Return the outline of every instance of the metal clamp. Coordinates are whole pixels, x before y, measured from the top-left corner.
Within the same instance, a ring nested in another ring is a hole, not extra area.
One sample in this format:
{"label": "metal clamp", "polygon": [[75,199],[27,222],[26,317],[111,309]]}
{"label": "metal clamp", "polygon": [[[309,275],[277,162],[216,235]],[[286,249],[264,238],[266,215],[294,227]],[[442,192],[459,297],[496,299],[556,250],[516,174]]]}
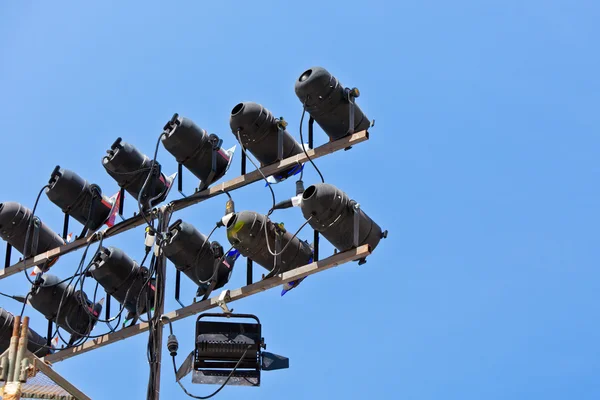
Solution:
{"label": "metal clamp", "polygon": [[219,295],[217,299],[217,302],[218,306],[222,309],[225,314],[229,314],[233,312],[233,309],[230,310],[227,305],[227,301],[231,300],[230,295],[230,291],[228,290],[223,290]]}
{"label": "metal clamp", "polygon": [[359,97],[360,95],[359,89],[355,87],[351,89],[349,88],[345,88],[344,91],[347,100],[350,104],[349,117],[349,128],[347,134],[350,135],[354,133],[355,121],[355,108],[356,106],[355,99]]}
{"label": "metal clamp", "polygon": [[278,136],[278,145],[277,143],[278,149],[277,148],[278,153],[277,157],[278,161],[283,160],[283,143],[284,133],[286,128],[288,124],[286,120],[282,117],[281,117],[277,120]]}

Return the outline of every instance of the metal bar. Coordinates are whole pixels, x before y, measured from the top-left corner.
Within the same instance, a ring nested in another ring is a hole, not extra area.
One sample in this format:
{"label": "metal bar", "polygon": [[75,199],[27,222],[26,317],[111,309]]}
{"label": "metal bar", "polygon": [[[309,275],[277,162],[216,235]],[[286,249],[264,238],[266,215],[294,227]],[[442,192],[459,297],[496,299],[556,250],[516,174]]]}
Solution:
{"label": "metal bar", "polygon": [[309,118],[308,129],[308,145],[310,149],[313,149],[314,147],[314,119],[312,116]]}
{"label": "metal bar", "polygon": [[[242,148],[241,157],[241,175],[245,175],[246,173],[246,153],[245,153]],[[241,143],[240,146],[243,146]]]}
{"label": "metal bar", "polygon": [[[364,245],[357,248],[333,255],[322,260],[276,275],[272,277],[241,288],[230,291],[230,298],[227,303],[233,302],[301,278],[356,260],[367,257],[371,252],[368,245]],[[147,331],[148,323],[141,323],[91,340],[79,346],[48,355],[44,359],[51,362],[58,362],[93,350]],[[218,295],[204,301],[198,302],[166,314],[165,314],[172,322],[218,307]]]}
{"label": "metal bar", "polygon": [[125,193],[125,189],[123,188],[120,189],[120,194],[119,213],[122,217],[124,212]]}
{"label": "metal bar", "polygon": [[319,232],[316,230],[314,230],[313,247],[313,261],[318,261],[319,259]]}
{"label": "metal bar", "polygon": [[12,246],[7,242],[6,252],[5,259],[5,269],[10,267],[11,257]]}
{"label": "metal bar", "polygon": [[[206,189],[186,198],[176,200],[171,203],[173,211],[178,211],[226,192],[230,192],[263,179],[259,171],[255,170],[249,173]],[[86,246],[88,241],[95,242],[99,239],[95,236],[90,236],[86,238],[81,238],[63,246],[53,249],[29,259],[18,262],[7,268],[0,270],[0,280],[15,274],[35,265],[40,265],[52,258],[66,254]],[[346,148],[351,145],[366,141],[369,137],[367,130],[327,143],[315,149],[307,150],[308,156],[313,160]],[[308,161],[306,154],[302,152],[293,156],[264,167],[260,168],[265,176],[273,175],[295,165],[299,165]],[[146,223],[142,217],[138,215],[123,221],[104,231],[104,239],[108,238]],[[156,213],[154,209],[149,217],[156,218]],[[124,194],[122,190],[121,205],[124,201]]]}
{"label": "metal bar", "polygon": [[66,212],[64,215],[63,234],[62,236],[65,241],[67,240],[69,225],[69,216]]}
{"label": "metal bar", "polygon": [[178,303],[183,307],[184,307],[183,303],[180,300],[180,293],[181,275],[181,271],[176,269],[175,293],[175,298]]}
{"label": "metal bar", "polygon": [[32,353],[28,351],[27,353],[27,357],[33,360],[34,368],[40,371],[78,400],[91,400],[91,398],[87,396],[64,378],[48,365],[43,360],[36,356]]}
{"label": "metal bar", "polygon": [[247,285],[251,285],[253,282],[253,261],[249,258],[247,258]]}
{"label": "metal bar", "polygon": [[181,163],[178,163],[178,172],[177,176],[178,184],[178,190],[181,194],[183,190],[183,181],[182,174],[183,170],[182,165]]}
{"label": "metal bar", "polygon": [[52,320],[48,320],[47,337],[47,346],[50,347],[52,346],[53,326],[53,322]]}
{"label": "metal bar", "polygon": [[28,336],[29,324],[29,316],[23,317],[16,356],[14,373],[12,377],[9,375],[8,379],[14,382],[20,382],[19,378],[21,374],[21,367],[22,361],[26,353],[27,349]]}
{"label": "metal bar", "polygon": [[111,295],[107,293],[106,296],[106,306],[105,315],[105,319],[108,320],[110,319],[110,311],[111,299]]}

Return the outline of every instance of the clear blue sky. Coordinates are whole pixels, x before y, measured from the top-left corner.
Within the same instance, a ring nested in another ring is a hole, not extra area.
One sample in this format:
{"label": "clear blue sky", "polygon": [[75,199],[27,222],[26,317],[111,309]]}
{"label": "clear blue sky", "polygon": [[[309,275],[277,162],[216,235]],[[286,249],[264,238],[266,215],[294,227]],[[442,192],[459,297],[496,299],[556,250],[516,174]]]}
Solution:
{"label": "clear blue sky", "polygon": [[[230,109],[239,101],[257,101],[288,120],[295,136],[302,108],[293,91],[293,82],[304,69],[317,64],[328,68],[346,85],[361,88],[360,106],[377,123],[368,142],[317,161],[327,180],[346,191],[391,234],[363,266],[347,265],[312,277],[282,298],[277,289],[234,304],[234,310],[259,315],[270,350],[291,357],[290,370],[265,373],[261,388],[225,388],[220,399],[441,399],[596,399],[600,397],[600,282],[598,237],[600,90],[598,45],[600,8],[595,1],[301,1],[121,2],[3,2],[0,6],[0,119],[2,123],[2,200],[20,201],[30,206],[56,164],[72,169],[113,195],[118,187],[100,165],[102,155],[118,135],[150,154],[164,123],[176,112],[221,135],[227,148],[236,142],[227,127]],[[145,399],[148,372],[145,334],[57,364],[56,369],[94,399]],[[207,234],[224,209],[224,198],[219,197],[178,214]],[[236,208],[266,212],[271,196],[262,184],[235,192]],[[141,228],[106,242],[122,248],[139,261],[143,253]],[[193,319],[174,324],[181,348],[178,363],[193,346]],[[163,399],[184,399],[166,357],[162,381]],[[61,231],[62,213],[43,196],[38,215],[57,231]],[[0,291],[25,293],[28,285],[20,274],[0,282]],[[81,252],[63,258],[53,272],[67,277],[76,266]],[[274,214],[289,227],[298,227],[303,220],[297,208]],[[236,268],[228,288],[240,287],[246,278],[243,261]],[[158,157],[167,172],[175,172],[175,161],[162,147]],[[45,334],[46,320],[33,309],[27,309],[35,328]],[[293,180],[276,187],[279,200],[294,192]],[[188,303],[195,289],[186,279],[182,295]],[[209,394],[213,386],[187,385],[197,394]],[[16,313],[20,305],[5,298],[1,305]],[[315,183],[318,177],[308,165],[305,183]],[[174,310],[172,278],[166,308]],[[327,136],[317,130],[316,141],[324,144]],[[239,158],[227,178],[237,175]],[[223,230],[214,237],[226,243]],[[188,191],[193,181],[185,172]]]}

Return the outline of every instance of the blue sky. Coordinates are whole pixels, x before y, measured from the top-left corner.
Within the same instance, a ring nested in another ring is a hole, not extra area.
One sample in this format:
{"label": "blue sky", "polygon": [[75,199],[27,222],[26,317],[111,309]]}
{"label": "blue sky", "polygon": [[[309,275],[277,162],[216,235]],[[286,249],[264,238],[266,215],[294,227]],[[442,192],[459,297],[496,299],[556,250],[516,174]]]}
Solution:
{"label": "blue sky", "polygon": [[[353,263],[312,277],[282,298],[276,289],[234,304],[234,310],[259,315],[270,350],[291,357],[290,370],[265,373],[261,388],[226,388],[219,396],[223,399],[371,398],[376,399],[597,399],[600,395],[600,307],[597,302],[600,285],[598,233],[600,92],[598,43],[600,8],[594,1],[305,1],[301,3],[268,1],[160,2],[3,2],[0,8],[0,117],[2,124],[2,185],[0,201],[18,201],[30,206],[56,164],[69,168],[113,194],[118,187],[102,168],[100,159],[118,135],[150,154],[163,125],[175,111],[223,138],[227,148],[236,142],[228,127],[229,112],[238,101],[256,101],[290,121],[290,131],[296,136],[302,108],[292,89],[295,78],[313,64],[326,67],[346,85],[361,88],[360,106],[376,123],[368,142],[317,161],[327,180],[343,189],[391,234],[362,267]],[[57,364],[56,369],[94,399],[144,399],[148,373],[145,334]],[[218,197],[178,214],[207,234],[224,209],[224,198]],[[237,208],[266,212],[271,198],[264,185],[257,184],[234,193]],[[141,228],[108,241],[140,261],[143,251]],[[174,324],[181,348],[178,363],[193,346],[193,318]],[[164,359],[162,394],[165,399],[186,398],[174,381],[169,358]],[[61,211],[42,196],[38,215],[58,232],[62,227]],[[79,252],[62,258],[53,270],[58,276],[70,276],[81,256]],[[27,293],[25,277],[18,275],[0,282],[1,292]],[[298,227],[303,220],[297,208],[274,214],[289,227]],[[166,310],[178,308],[173,298],[174,267],[170,265]],[[176,170],[174,159],[162,147],[158,158],[168,173]],[[34,328],[45,334],[46,323],[42,315],[28,308]],[[243,261],[236,268],[228,289],[244,285]],[[293,180],[275,187],[279,200],[294,192]],[[195,288],[184,279],[183,298],[189,303]],[[206,395],[214,388],[187,384],[192,392]],[[317,182],[318,177],[308,165],[305,184]],[[19,305],[5,298],[1,306],[18,313]],[[239,152],[227,179],[238,173]],[[316,143],[324,143],[328,137],[317,129]],[[186,187],[191,188],[192,176],[186,171]],[[214,237],[226,244],[222,229]],[[322,254],[333,252],[324,244]]]}

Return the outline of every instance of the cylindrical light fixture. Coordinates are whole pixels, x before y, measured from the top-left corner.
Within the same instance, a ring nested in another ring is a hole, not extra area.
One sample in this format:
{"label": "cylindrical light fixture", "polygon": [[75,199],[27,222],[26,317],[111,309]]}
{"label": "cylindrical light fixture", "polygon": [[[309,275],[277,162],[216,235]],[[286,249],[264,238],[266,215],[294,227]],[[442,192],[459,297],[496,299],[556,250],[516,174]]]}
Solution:
{"label": "cylindrical light fixture", "polygon": [[[230,119],[230,127],[237,140],[238,132],[241,140],[241,145],[254,155],[263,166],[271,164],[278,160],[279,156],[279,129],[283,129],[278,120],[274,117],[272,113],[261,105],[253,102],[244,102],[238,104],[232,109]],[[303,152],[301,145],[285,130],[282,133],[281,141],[283,150],[281,154],[284,159]],[[286,177],[298,167],[294,166],[281,173],[281,177]]]}
{"label": "cylindrical light fixture", "polygon": [[112,206],[108,198],[102,195],[102,192],[99,186],[90,183],[72,171],[57,166],[54,170],[49,181],[49,188],[46,189],[46,194],[51,201],[63,210],[63,212],[71,216],[90,230],[95,231],[101,227],[104,222],[108,219]]}
{"label": "cylindrical light fixture", "polygon": [[190,119],[181,116],[177,116],[165,125],[165,133],[161,140],[166,149],[176,158],[177,162],[183,165],[194,174],[197,178],[201,180],[203,189],[221,178],[227,170],[231,158],[229,154],[220,147],[220,140],[218,136],[213,134],[209,135],[205,130],[199,127]]}
{"label": "cylindrical light fixture", "polygon": [[[154,304],[155,288],[153,284],[153,280],[149,279],[149,272],[147,268],[140,266],[134,261],[124,252],[120,249],[113,247],[103,247],[96,255],[89,270],[92,277],[104,288],[107,293],[113,297],[129,311],[131,317],[145,313],[149,304],[151,308]],[[139,307],[136,311],[136,303]],[[137,300],[141,297],[143,300]]]}
{"label": "cylindrical light fixture", "polygon": [[[31,293],[29,299],[31,305],[48,319],[53,321],[61,328],[68,332],[72,335],[72,340],[88,335],[94,327],[102,307],[100,304],[93,304],[88,299],[85,293],[77,290],[66,282],[63,282],[56,276],[46,273],[41,276],[41,284],[35,287]],[[83,308],[87,306],[87,311]]]}
{"label": "cylindrical light fixture", "polygon": [[[21,204],[14,202],[0,203],[0,237],[9,243],[10,245],[21,253],[25,253],[25,241],[28,228],[30,222],[33,217],[31,210]],[[64,245],[64,240],[56,233],[43,223],[40,223],[38,229],[38,242],[36,254],[27,254],[30,256],[34,256],[60,246]],[[29,253],[33,242],[35,227],[30,228],[30,236],[28,240]]]}
{"label": "cylindrical light fixture", "polygon": [[[7,350],[9,347],[14,324],[14,315],[2,308],[0,308],[0,354]],[[47,355],[51,352],[49,347],[47,345],[47,340],[30,328],[29,327],[27,349],[39,357],[43,357]]]}
{"label": "cylindrical light fixture", "polygon": [[[166,243],[162,247],[164,254],[175,266],[179,270],[187,276],[196,284],[200,287],[198,294],[203,294],[203,289],[206,285],[213,275],[216,258],[213,246],[221,246],[216,242],[210,243],[205,235],[199,232],[195,227],[188,223],[178,220],[169,227]],[[215,289],[221,288],[228,282],[233,266],[234,260],[229,260],[224,257],[218,266],[215,277],[216,281]]]}
{"label": "cylindrical light fixture", "polygon": [[302,196],[301,209],[304,217],[309,220],[311,227],[319,232],[340,251],[345,251],[354,247],[354,238],[355,218],[358,218],[358,245],[368,244],[373,251],[383,236],[381,228],[365,213],[357,207],[357,203],[350,199],[347,194],[332,185],[324,183],[321,183],[307,187]]}
{"label": "cylindrical light fixture", "polygon": [[157,205],[165,199],[168,193],[169,183],[165,175],[161,172],[161,167],[158,161],[155,162],[153,171],[151,172],[152,160],[129,143],[123,142],[121,138],[118,138],[107,152],[108,155],[103,157],[102,164],[110,176],[133,197],[137,200],[149,173],[153,174],[140,201],[144,207]]}
{"label": "cylindrical light fixture", "polygon": [[[267,239],[272,252],[276,253],[276,235],[280,235],[280,264],[279,272],[284,272],[311,263],[313,256],[313,252],[309,244],[287,231],[278,234],[278,227],[264,215],[256,212],[243,211],[233,215],[227,224],[227,237],[231,244],[244,256],[252,260],[270,271],[274,266],[274,257],[267,249]],[[265,236],[265,223],[267,227]]]}
{"label": "cylindrical light fixture", "polygon": [[301,74],[295,84],[296,95],[305,106],[307,111],[330,138],[330,140],[336,140],[348,135],[350,126],[350,119],[351,107],[354,107],[354,132],[365,130],[369,128],[370,122],[358,105],[349,101],[348,95],[355,97],[358,93],[346,89],[339,80],[322,67],[312,67]]}

